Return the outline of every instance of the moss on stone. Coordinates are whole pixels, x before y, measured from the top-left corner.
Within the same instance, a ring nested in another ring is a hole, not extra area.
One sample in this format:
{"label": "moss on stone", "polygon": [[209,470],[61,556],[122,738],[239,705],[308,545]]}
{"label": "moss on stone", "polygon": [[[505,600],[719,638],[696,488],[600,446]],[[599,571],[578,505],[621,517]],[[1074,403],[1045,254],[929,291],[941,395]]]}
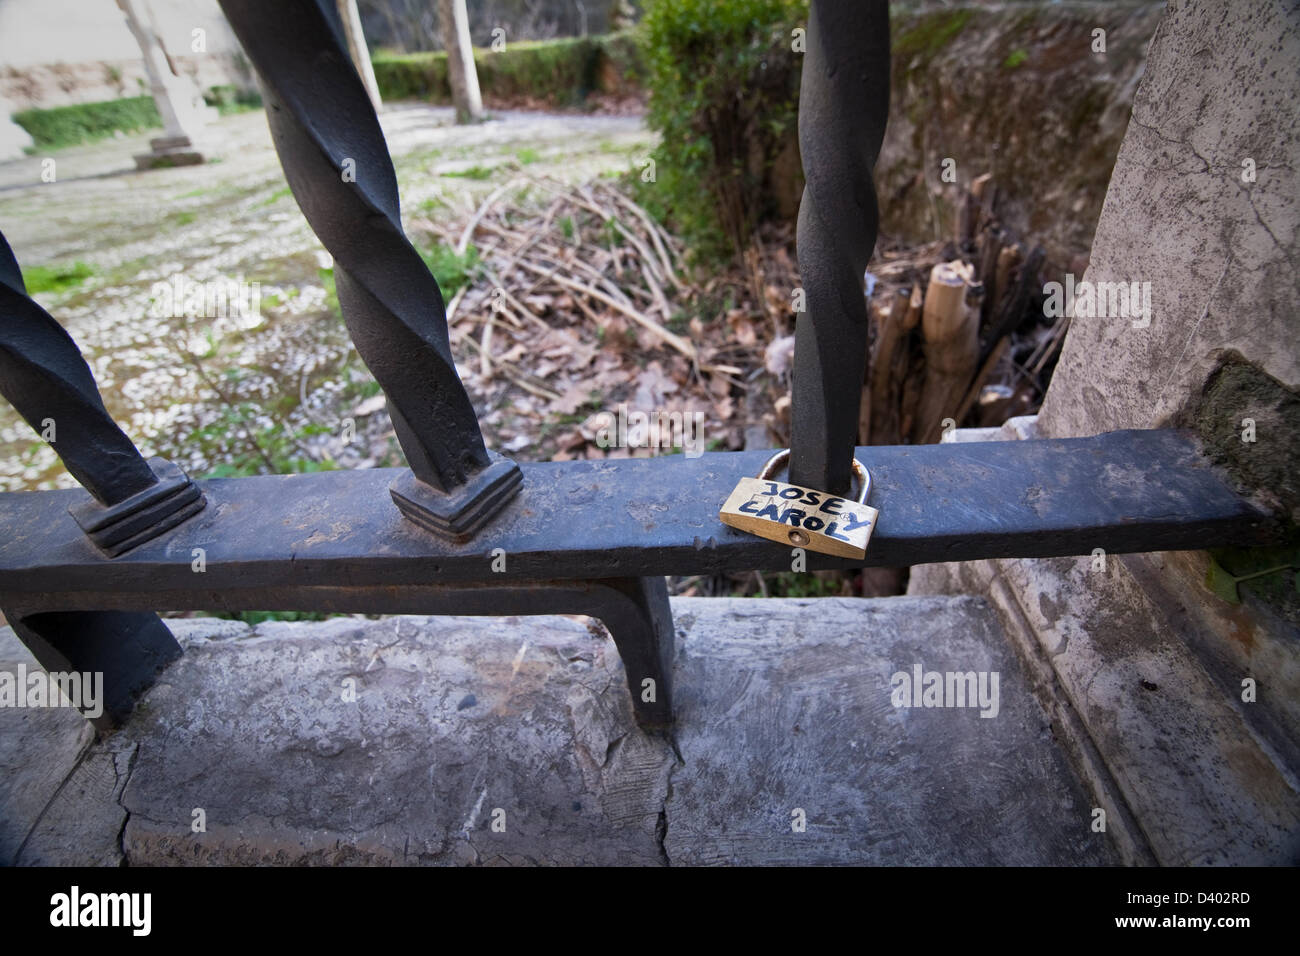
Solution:
{"label": "moss on stone", "polygon": [[1010,53],[1005,59],[1002,64],[1003,68],[1008,69],[1015,69],[1024,63],[1028,58],[1029,54],[1024,48],[1017,48]]}
{"label": "moss on stone", "polygon": [[1258,496],[1274,507],[1286,524],[1286,535],[1289,541],[1300,541],[1300,449],[1293,437],[1300,432],[1300,395],[1234,353],[1210,380],[1192,417],[1193,425],[1206,446],[1207,456],[1225,469],[1243,492]]}
{"label": "moss on stone", "polygon": [[897,58],[919,57],[923,60],[928,60],[937,54],[955,37],[962,31],[973,15],[973,9],[957,9],[936,11],[920,15],[893,43],[893,55]]}

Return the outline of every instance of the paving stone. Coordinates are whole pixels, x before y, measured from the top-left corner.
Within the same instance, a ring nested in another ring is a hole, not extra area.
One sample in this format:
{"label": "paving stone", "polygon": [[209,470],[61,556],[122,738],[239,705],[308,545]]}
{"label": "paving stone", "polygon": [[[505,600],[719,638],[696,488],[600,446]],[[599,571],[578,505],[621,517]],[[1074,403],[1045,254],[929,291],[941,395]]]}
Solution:
{"label": "paving stone", "polygon": [[[18,862],[39,863],[155,864],[713,864],[720,863],[1095,864],[1116,862],[1106,837],[1090,832],[1090,804],[1052,738],[1049,722],[1030,692],[987,604],[977,598],[812,599],[676,599],[678,726],[674,739],[637,730],[616,649],[598,626],[571,618],[338,618],[316,623],[267,622],[231,641],[229,628],[193,621],[179,629],[192,639],[121,730],[93,746],[45,811]],[[981,717],[978,707],[898,709],[891,700],[891,677],[920,665],[923,671],[998,672],[996,716]]]}
{"label": "paving stone", "polygon": [[[0,865],[13,865],[21,846],[47,806],[94,738],[93,728],[76,710],[69,708],[20,708],[0,707]],[[0,671],[17,676],[20,666],[31,672],[39,670],[36,661],[16,637],[9,626],[0,629]]]}

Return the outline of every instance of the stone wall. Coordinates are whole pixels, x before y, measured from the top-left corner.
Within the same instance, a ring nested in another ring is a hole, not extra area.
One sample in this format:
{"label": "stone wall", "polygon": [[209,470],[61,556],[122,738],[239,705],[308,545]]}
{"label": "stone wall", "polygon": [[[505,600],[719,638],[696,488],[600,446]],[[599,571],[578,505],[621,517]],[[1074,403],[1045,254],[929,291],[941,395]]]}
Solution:
{"label": "stone wall", "polygon": [[[149,93],[138,46],[127,27],[124,16],[113,0],[12,0],[0,5],[0,97],[12,111],[88,103]],[[157,33],[179,71],[194,76],[201,89],[227,84],[247,86],[253,81],[240,47],[215,0],[152,0],[150,8]],[[193,49],[201,39],[202,53]]]}
{"label": "stone wall", "polygon": [[[142,59],[130,59],[32,65],[19,70],[11,68],[0,71],[0,101],[5,101],[6,115],[31,108],[46,108],[108,101],[150,94]],[[173,62],[180,73],[193,79],[201,91],[215,86],[232,85],[244,89],[254,88],[254,80],[251,68],[241,54],[220,53],[192,56],[173,56]]]}
{"label": "stone wall", "polygon": [[[893,67],[890,123],[876,170],[884,232],[909,240],[949,239],[955,231],[957,206],[972,178],[991,172],[999,191],[998,211],[1013,230],[1046,246],[1051,260],[1063,268],[1087,253],[1145,60],[1146,48],[1163,9],[1163,4],[1065,3],[952,8],[922,13],[896,13],[892,22]],[[952,159],[956,182],[943,182],[944,160]],[[1097,30],[1104,30],[1104,52],[1095,52]]]}
{"label": "stone wall", "polygon": [[[1284,538],[1276,559],[1296,543],[1300,361],[1300,286],[1297,282],[1300,179],[1300,8],[1283,0],[1171,2],[1156,34],[1101,214],[1085,281],[1150,284],[1151,316],[1075,317],[1037,423],[1009,427],[1002,436],[1074,437],[1123,428],[1193,426],[1242,489],[1278,516]],[[992,561],[914,569],[910,594],[974,590],[988,595],[1032,666],[1076,753],[1138,845],[1145,843],[1159,863],[1295,863],[1300,854],[1300,609],[1289,576],[1240,584],[1241,603],[1230,603],[1210,588],[1211,552],[1180,552],[1033,561]]]}

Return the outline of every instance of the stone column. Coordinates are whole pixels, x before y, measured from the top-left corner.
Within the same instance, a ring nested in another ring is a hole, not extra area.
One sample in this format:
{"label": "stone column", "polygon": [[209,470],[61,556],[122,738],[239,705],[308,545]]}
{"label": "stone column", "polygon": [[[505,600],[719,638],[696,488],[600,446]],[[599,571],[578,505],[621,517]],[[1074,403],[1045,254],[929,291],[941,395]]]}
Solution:
{"label": "stone column", "polygon": [[0,161],[4,161],[23,157],[28,149],[34,145],[30,134],[24,129],[14,122],[11,115],[13,106],[6,100],[0,97]]}
{"label": "stone column", "polygon": [[152,18],[138,0],[116,0],[125,17],[128,27],[140,47],[151,93],[164,124],[164,135],[150,140],[151,152],[135,156],[137,168],[141,169],[200,164],[205,158],[195,147],[195,142],[205,124],[208,113],[197,87],[190,79],[176,74],[153,27]]}

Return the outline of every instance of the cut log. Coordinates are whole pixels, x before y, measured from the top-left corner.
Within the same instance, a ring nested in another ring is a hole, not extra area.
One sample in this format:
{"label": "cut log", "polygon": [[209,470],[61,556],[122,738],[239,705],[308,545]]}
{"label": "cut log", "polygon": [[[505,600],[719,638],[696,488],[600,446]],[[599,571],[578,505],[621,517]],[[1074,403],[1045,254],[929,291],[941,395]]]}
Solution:
{"label": "cut log", "polygon": [[903,287],[895,291],[893,298],[878,311],[877,344],[871,365],[868,432],[869,444],[900,444],[901,400],[902,385],[901,374],[905,367],[899,354],[906,345],[909,329],[905,326],[913,293]]}
{"label": "cut log", "polygon": [[955,421],[960,424],[976,401],[981,395],[986,383],[1008,348],[1009,339],[1003,338],[983,363],[971,383],[954,416]]}
{"label": "cut log", "polygon": [[935,266],[931,273],[923,308],[922,327],[926,367],[924,383],[914,424],[913,439],[914,443],[929,443],[938,439],[944,419],[953,417],[977,366],[979,356],[978,311],[967,306],[967,288],[974,278],[974,268],[960,260]]}
{"label": "cut log", "polygon": [[995,276],[989,291],[990,312],[995,315],[1009,288],[1012,271],[1020,261],[1021,250],[1019,244],[1002,247],[998,255]]}
{"label": "cut log", "polygon": [[1043,247],[1035,247],[1021,268],[1013,289],[995,312],[980,350],[980,360],[986,359],[1000,340],[1014,332],[1024,318],[1035,292],[1040,292],[1039,272],[1046,257]]}
{"label": "cut log", "polygon": [[1003,244],[1003,232],[995,224],[981,234],[978,277],[983,284],[985,292],[981,310],[981,323],[987,323],[998,302],[999,291],[996,285],[997,279],[997,267]]}
{"label": "cut log", "polygon": [[917,327],[922,315],[924,293],[919,284],[912,288],[910,295],[909,304],[904,323],[904,329],[909,332]]}

